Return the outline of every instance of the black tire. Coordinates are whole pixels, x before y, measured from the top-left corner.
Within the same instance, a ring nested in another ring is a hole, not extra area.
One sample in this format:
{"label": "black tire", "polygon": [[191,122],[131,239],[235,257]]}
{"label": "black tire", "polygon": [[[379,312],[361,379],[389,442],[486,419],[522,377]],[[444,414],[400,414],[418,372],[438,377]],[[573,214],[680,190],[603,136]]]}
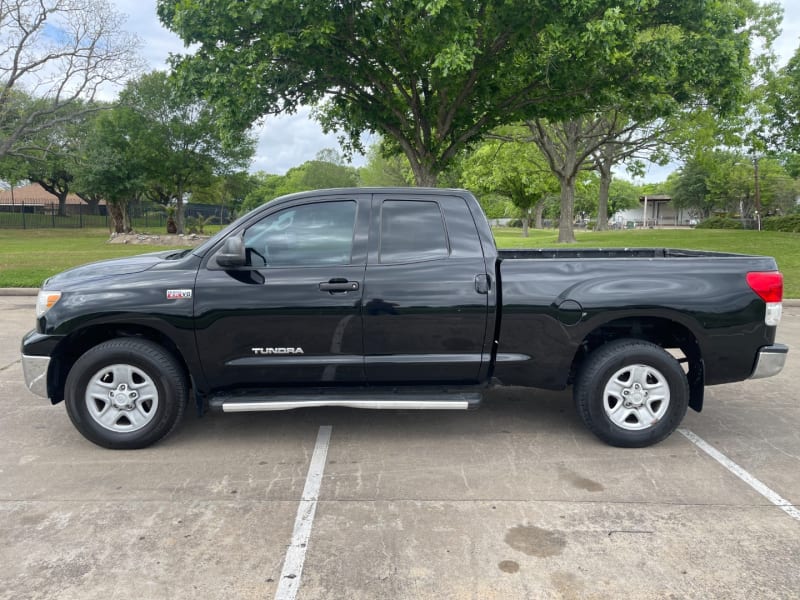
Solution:
{"label": "black tire", "polygon": [[[180,422],[187,402],[188,388],[184,371],[174,356],[157,344],[148,340],[136,338],[120,338],[104,342],[90,349],[75,362],[68,375],[65,386],[65,401],[67,412],[72,422],[84,437],[102,447],[114,449],[138,449],[151,445],[168,435]],[[124,398],[112,400],[99,394],[100,390],[108,390],[109,397]],[[123,371],[129,374],[130,386],[125,385]],[[126,406],[116,406],[114,402],[127,402]],[[90,398],[86,392],[96,392]]]}
{"label": "black tire", "polygon": [[[612,446],[625,447],[646,447],[660,442],[674,432],[684,417],[688,406],[689,390],[687,378],[678,361],[661,347],[649,342],[632,339],[622,339],[605,344],[590,354],[580,369],[573,391],[576,408],[587,427],[599,438]],[[668,399],[659,401],[659,396]]]}

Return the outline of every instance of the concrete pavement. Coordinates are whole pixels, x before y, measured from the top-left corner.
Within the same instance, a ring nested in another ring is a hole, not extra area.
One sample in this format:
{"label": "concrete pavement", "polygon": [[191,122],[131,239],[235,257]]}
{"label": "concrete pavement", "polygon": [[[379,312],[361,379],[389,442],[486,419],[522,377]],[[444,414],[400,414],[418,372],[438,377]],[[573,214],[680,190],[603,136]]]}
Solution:
{"label": "concrete pavement", "polygon": [[[19,338],[33,325],[33,298],[0,296],[0,599],[271,598],[275,595],[319,426],[332,425],[332,436],[297,597],[302,599],[447,598],[795,598],[800,587],[800,524],[677,433],[658,446],[634,451],[607,447],[583,429],[568,395],[519,389],[494,392],[476,412],[363,411],[335,409],[196,417],[191,410],[177,432],[151,449],[129,452],[106,451],[84,440],[71,425],[62,405],[54,406],[26,392],[18,359]],[[792,347],[786,369],[779,377],[709,388],[703,414],[689,413],[683,424],[793,504],[800,504],[800,407],[794,382],[800,373],[800,308],[786,307],[778,338]]]}

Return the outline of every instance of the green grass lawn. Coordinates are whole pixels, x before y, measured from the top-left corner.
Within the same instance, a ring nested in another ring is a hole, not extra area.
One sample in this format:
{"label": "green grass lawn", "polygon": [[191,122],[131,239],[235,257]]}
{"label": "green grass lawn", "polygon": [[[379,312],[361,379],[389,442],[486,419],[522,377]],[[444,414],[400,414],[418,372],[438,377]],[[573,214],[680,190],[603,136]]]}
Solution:
{"label": "green grass lawn", "polygon": [[71,267],[99,260],[121,257],[168,249],[168,246],[108,244],[109,234],[106,229],[48,229],[34,230],[0,229],[0,287],[39,287],[44,279]]}
{"label": "green grass lawn", "polygon": [[[44,279],[67,268],[93,261],[167,249],[163,246],[107,244],[108,232],[100,229],[58,230],[32,230],[0,229],[0,287],[39,287]],[[717,230],[688,230],[631,230],[600,232],[577,232],[577,247],[666,247],[724,251],[774,256],[785,277],[785,297],[800,298],[800,234],[772,232]],[[557,232],[553,230],[531,230],[529,238],[523,238],[519,228],[497,228],[494,233],[500,248],[533,247],[556,247]]]}

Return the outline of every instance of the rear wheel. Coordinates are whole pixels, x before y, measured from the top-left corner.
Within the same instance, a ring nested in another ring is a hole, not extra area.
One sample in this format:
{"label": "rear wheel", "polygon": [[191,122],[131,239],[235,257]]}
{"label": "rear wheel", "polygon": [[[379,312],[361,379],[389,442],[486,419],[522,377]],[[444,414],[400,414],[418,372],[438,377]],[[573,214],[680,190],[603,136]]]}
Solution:
{"label": "rear wheel", "polygon": [[658,443],[670,435],[680,424],[688,408],[689,390],[686,376],[677,360],[662,348],[649,342],[638,340],[617,340],[600,347],[587,358],[574,385],[574,397],[579,414],[589,429],[602,440],[614,446],[629,447],[642,447]]}
{"label": "rear wheel", "polygon": [[133,338],[121,338],[102,343],[89,350],[75,362],[67,378],[65,389],[65,402],[68,414],[76,428],[89,440],[105,448],[128,449],[143,448],[161,439],[175,428],[183,414],[187,398],[187,384],[182,368],[174,357],[162,347],[148,340]]}

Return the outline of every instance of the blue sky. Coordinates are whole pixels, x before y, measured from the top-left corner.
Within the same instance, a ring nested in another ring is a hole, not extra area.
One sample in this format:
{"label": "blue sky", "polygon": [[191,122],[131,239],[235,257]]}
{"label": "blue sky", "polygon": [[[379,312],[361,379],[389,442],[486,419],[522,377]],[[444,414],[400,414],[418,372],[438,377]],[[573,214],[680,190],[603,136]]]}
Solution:
{"label": "blue sky", "polygon": [[[293,115],[269,118],[256,132],[259,140],[256,154],[251,170],[282,174],[290,168],[313,158],[319,150],[326,148],[338,148],[338,143],[335,135],[323,133],[319,125],[310,118],[308,108]],[[165,69],[168,54],[186,52],[178,37],[162,27],[157,17],[155,0],[111,0],[123,14],[128,16],[126,28],[140,37],[143,42],[142,57],[151,69]],[[800,8],[797,0],[782,0],[784,11],[783,33],[776,43],[776,51],[783,65],[797,49],[800,38]],[[647,172],[645,181],[663,181],[676,166],[659,167],[654,164]],[[358,166],[364,163],[363,157],[355,157],[353,163]]]}

